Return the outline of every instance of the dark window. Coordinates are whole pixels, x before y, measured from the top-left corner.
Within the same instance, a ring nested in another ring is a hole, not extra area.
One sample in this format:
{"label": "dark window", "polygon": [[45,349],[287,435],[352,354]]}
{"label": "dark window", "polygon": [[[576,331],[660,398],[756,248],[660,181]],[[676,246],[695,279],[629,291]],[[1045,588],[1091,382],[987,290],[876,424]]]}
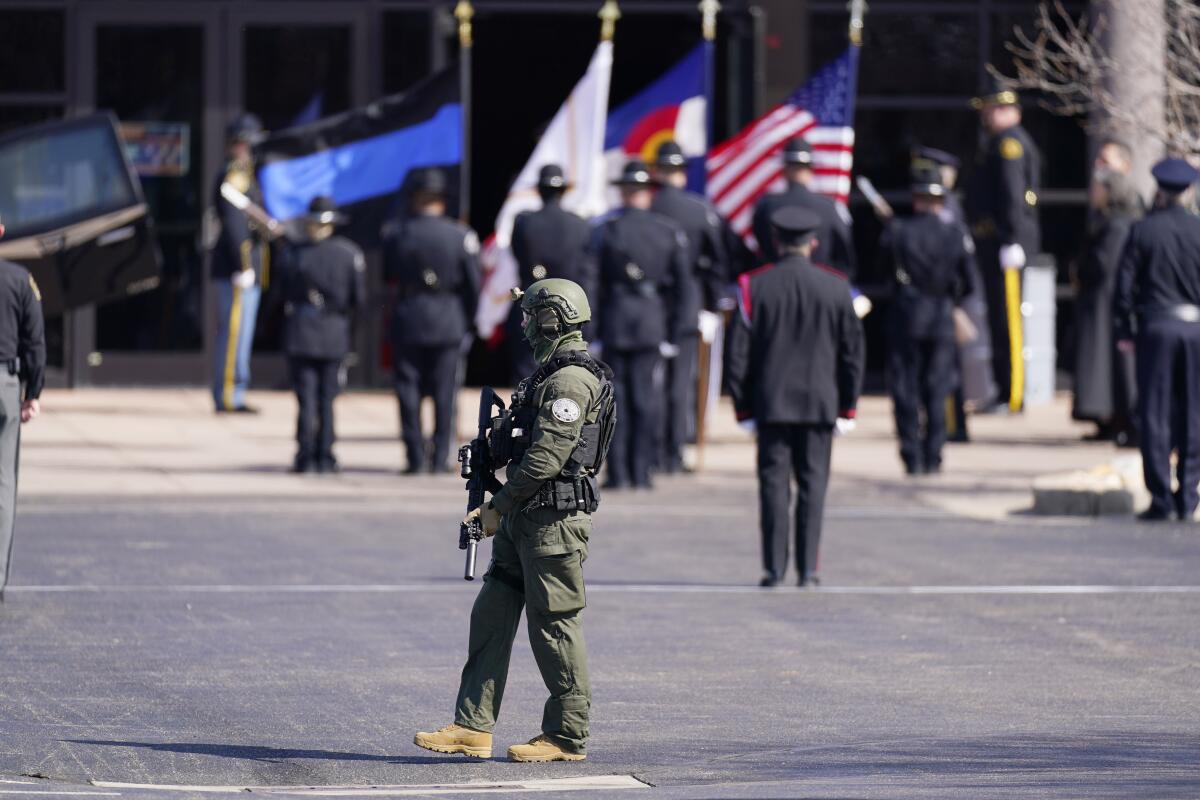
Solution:
{"label": "dark window", "polygon": [[0,12],[0,90],[12,93],[52,93],[65,91],[65,41],[63,12],[50,10],[6,10]]}
{"label": "dark window", "polygon": [[244,33],[245,57],[245,96],[247,109],[259,115],[268,130],[278,130],[347,110],[350,106],[351,58],[351,29],[347,26],[283,25],[254,25],[246,26]]}
{"label": "dark window", "polygon": [[[871,14],[867,21],[860,58],[859,93],[863,95],[968,95],[976,89],[979,50],[978,19],[975,14],[947,13],[880,13]],[[844,52],[848,45],[846,13],[816,14],[811,15],[811,69],[815,71]]]}
{"label": "dark window", "polygon": [[51,120],[61,119],[63,115],[61,106],[23,105],[8,105],[0,104],[0,134],[23,127]]}
{"label": "dark window", "polygon": [[383,14],[383,71],[382,86],[385,94],[392,94],[405,91],[429,74],[432,61],[431,37],[432,19],[429,11],[390,11]]}
{"label": "dark window", "polygon": [[933,146],[955,154],[966,164],[973,158],[978,138],[977,115],[964,105],[961,109],[895,109],[859,108],[856,114],[855,172],[866,175],[881,189],[906,188],[908,184],[910,152],[915,145]]}

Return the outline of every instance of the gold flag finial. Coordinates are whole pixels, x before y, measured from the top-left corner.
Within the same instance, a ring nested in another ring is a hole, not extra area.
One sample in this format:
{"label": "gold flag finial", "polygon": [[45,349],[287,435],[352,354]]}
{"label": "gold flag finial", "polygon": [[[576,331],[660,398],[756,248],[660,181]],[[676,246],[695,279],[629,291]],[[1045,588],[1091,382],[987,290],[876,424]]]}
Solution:
{"label": "gold flag finial", "polygon": [[603,5],[598,14],[598,16],[602,22],[601,37],[601,41],[612,41],[615,34],[615,24],[622,17],[617,0],[605,0]]}
{"label": "gold flag finial", "polygon": [[455,8],[453,13],[458,22],[458,31],[460,46],[464,48],[469,48],[473,46],[473,32],[472,19],[475,13],[470,0],[459,0]]}
{"label": "gold flag finial", "polygon": [[868,8],[866,0],[851,0],[848,4],[848,8],[850,12],[849,37],[851,44],[855,46],[861,46],[862,42],[862,34],[864,26],[863,18]]}
{"label": "gold flag finial", "polygon": [[714,41],[716,37],[717,19],[717,15],[721,9],[721,3],[717,0],[702,0],[699,4],[699,9],[702,15],[702,24],[703,38],[707,41]]}

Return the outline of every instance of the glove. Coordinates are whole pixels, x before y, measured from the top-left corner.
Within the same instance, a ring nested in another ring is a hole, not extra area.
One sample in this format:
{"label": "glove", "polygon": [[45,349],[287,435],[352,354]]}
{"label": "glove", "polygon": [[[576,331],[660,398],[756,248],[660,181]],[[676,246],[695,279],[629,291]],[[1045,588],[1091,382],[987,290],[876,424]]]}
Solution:
{"label": "glove", "polygon": [[500,525],[501,519],[501,513],[489,504],[471,510],[463,519],[463,524],[469,524],[478,518],[481,522],[485,537],[491,537],[496,533]]}
{"label": "glove", "polygon": [[238,287],[242,289],[251,289],[255,284],[255,272],[251,269],[246,269],[237,273],[233,279],[233,283]]}
{"label": "glove", "polygon": [[1022,269],[1026,263],[1026,255],[1021,245],[1015,243],[1008,245],[1002,246],[999,251],[999,259],[1002,268],[1006,270]]}
{"label": "glove", "polygon": [[680,351],[679,347],[669,342],[662,342],[659,346],[660,355],[665,359],[673,359],[679,355]]}
{"label": "glove", "polygon": [[757,428],[755,419],[748,419],[739,422],[739,427],[752,436],[756,436]]}
{"label": "glove", "polygon": [[835,420],[835,436],[841,436],[846,435],[853,431],[856,427],[856,421],[852,419],[840,417]]}

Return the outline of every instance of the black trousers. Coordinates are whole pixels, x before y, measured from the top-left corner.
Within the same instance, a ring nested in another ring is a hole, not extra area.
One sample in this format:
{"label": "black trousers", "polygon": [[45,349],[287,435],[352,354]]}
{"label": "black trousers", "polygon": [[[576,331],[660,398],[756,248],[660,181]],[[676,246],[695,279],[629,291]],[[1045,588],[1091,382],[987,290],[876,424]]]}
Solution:
{"label": "black trousers", "polygon": [[[917,339],[903,335],[891,337],[889,355],[889,372],[895,421],[902,460],[910,470],[940,465],[947,434],[946,407],[952,381],[956,348],[952,339]],[[922,431],[922,414],[925,423]]]}
{"label": "black trousers", "polygon": [[604,357],[614,373],[614,384],[618,423],[607,461],[609,482],[618,485],[631,484],[642,487],[649,486],[664,398],[664,378],[663,359],[656,347],[637,350],[605,350]]}
{"label": "black trousers", "polygon": [[[397,343],[394,347],[394,379],[400,414],[401,432],[409,468],[443,470],[447,465],[455,425],[455,400],[461,356],[459,346],[414,346]],[[420,419],[420,408],[423,397],[431,397],[435,407],[435,423],[432,454],[427,454]]]}
{"label": "black trousers", "polygon": [[[1001,268],[999,258],[999,242],[992,240],[983,240],[978,243],[978,257],[986,298],[991,346],[991,356],[997,402],[1007,404],[1014,412],[1023,408],[1024,361],[1020,353],[1023,347],[1023,330],[1020,325],[1021,270],[1006,271]],[[1010,325],[1010,321],[1016,321],[1016,326]],[[1018,355],[1014,359],[1014,349]]]}
{"label": "black trousers", "polygon": [[680,351],[676,357],[665,361],[667,394],[661,435],[663,444],[662,466],[670,471],[681,466],[683,446],[695,438],[697,402],[697,377],[699,342],[698,336],[687,336],[676,343]]}
{"label": "black trousers", "polygon": [[[1152,496],[1152,508],[1165,512],[1174,511],[1184,518],[1191,518],[1200,500],[1197,487],[1200,482],[1200,324],[1170,319],[1142,319],[1136,348],[1141,446],[1145,483]],[[1170,457],[1173,450],[1178,454],[1176,473],[1179,489],[1173,494],[1171,490]]]}
{"label": "black trousers", "polygon": [[339,360],[291,356],[289,360],[289,370],[293,387],[298,401],[298,410],[296,436],[297,442],[297,462],[311,463],[316,462],[329,463],[333,461],[332,448],[335,440],[333,402],[338,393],[338,378]]}
{"label": "black trousers", "polygon": [[760,424],[757,431],[758,455],[757,465],[760,499],[760,518],[764,567],[767,574],[779,581],[784,577],[787,567],[791,513],[791,479],[795,476],[797,491],[795,510],[796,563],[798,575],[802,579],[817,575],[819,563],[819,547],[832,448],[833,430],[830,425],[786,424]]}

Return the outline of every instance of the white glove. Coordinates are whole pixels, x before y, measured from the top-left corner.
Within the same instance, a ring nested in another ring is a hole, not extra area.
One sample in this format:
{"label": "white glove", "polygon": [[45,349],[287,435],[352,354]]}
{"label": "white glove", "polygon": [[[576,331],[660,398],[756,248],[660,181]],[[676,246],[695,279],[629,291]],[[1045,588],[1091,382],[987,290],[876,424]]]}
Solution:
{"label": "white glove", "polygon": [[835,420],[835,436],[841,436],[846,435],[853,431],[856,427],[856,421],[852,419],[840,417]]}
{"label": "white glove", "polygon": [[752,436],[756,436],[757,428],[755,419],[748,419],[739,422],[739,427]]}
{"label": "white glove", "polygon": [[665,359],[674,359],[679,355],[680,351],[679,347],[669,342],[662,342],[659,346],[660,355]]}
{"label": "white glove", "polygon": [[237,273],[233,278],[233,283],[238,287],[242,289],[251,289],[255,284],[255,272],[251,269],[245,269]]}
{"label": "white glove", "polygon": [[1021,244],[1014,243],[1009,245],[1001,246],[999,253],[999,259],[1002,268],[1006,270],[1022,269],[1026,263],[1026,255]]}

